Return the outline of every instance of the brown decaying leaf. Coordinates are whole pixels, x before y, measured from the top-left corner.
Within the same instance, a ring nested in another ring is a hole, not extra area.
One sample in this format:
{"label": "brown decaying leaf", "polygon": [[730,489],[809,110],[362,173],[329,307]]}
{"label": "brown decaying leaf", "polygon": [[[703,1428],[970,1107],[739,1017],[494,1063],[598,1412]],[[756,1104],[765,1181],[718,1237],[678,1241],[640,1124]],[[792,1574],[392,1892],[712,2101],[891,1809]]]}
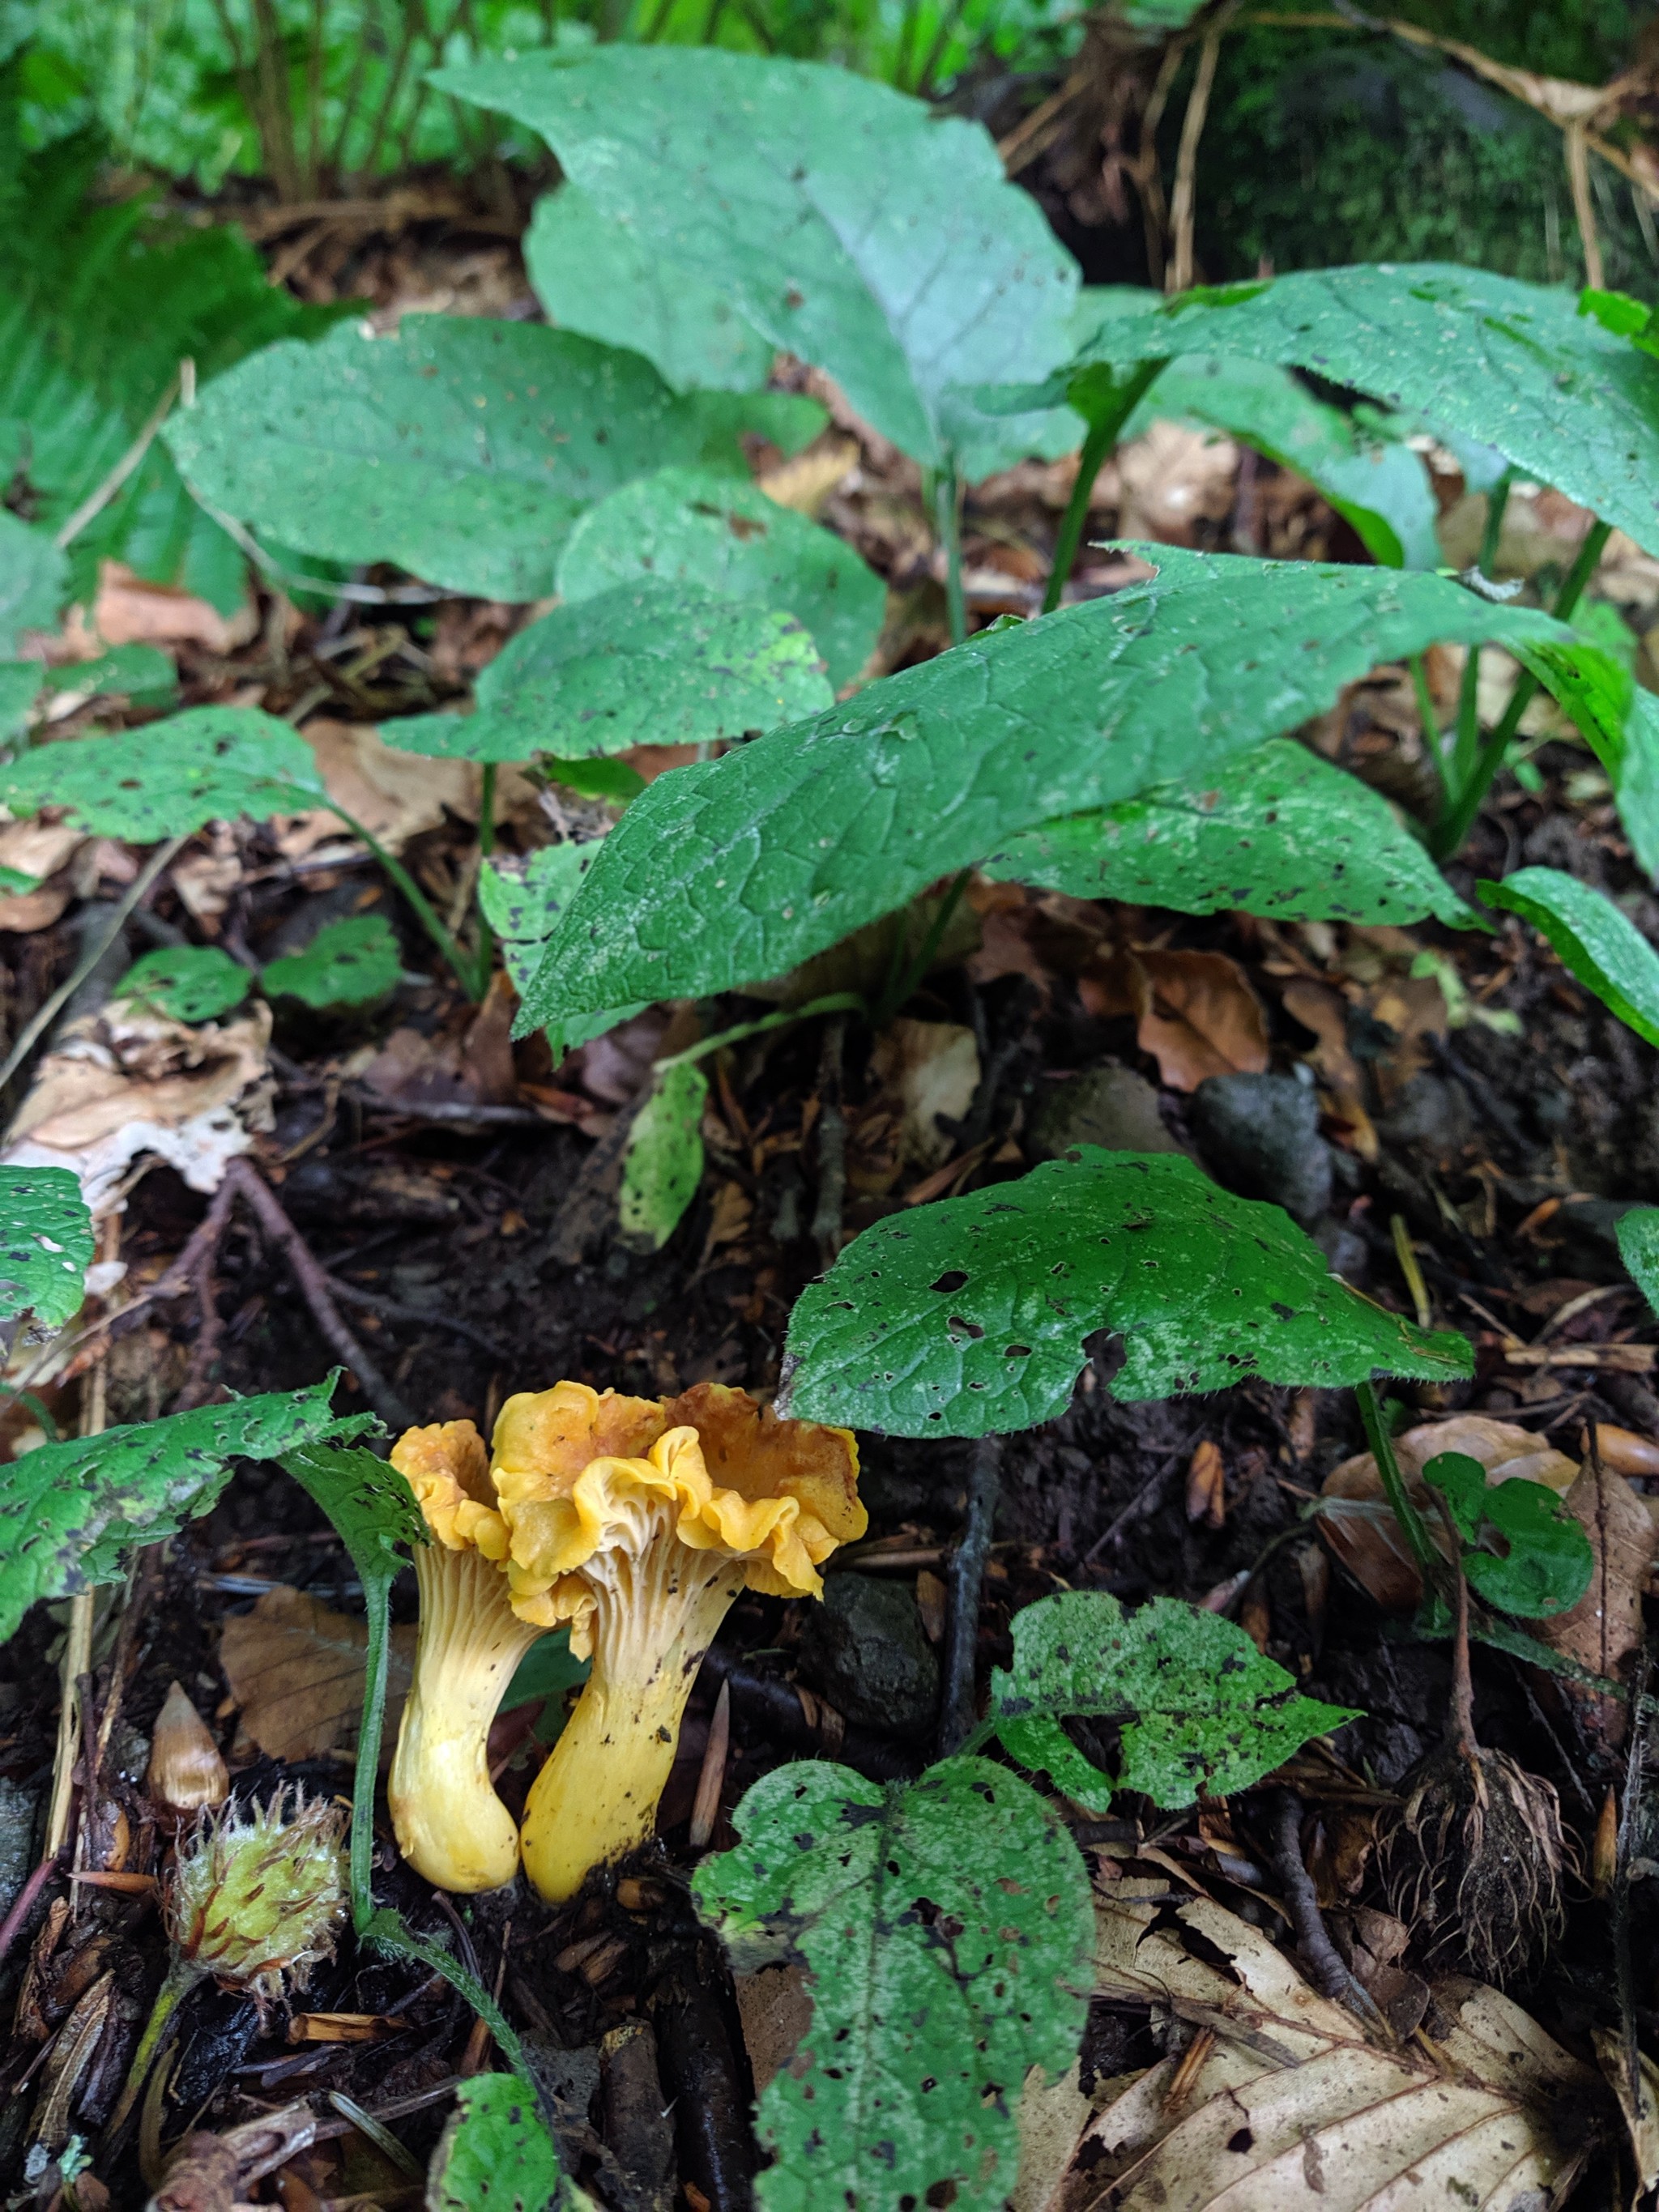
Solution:
{"label": "brown decaying leaf", "polygon": [[[333,1611],[319,1601],[288,1585],[276,1585],[259,1597],[251,1613],[225,1621],[219,1656],[233,1696],[241,1708],[240,1728],[259,1750],[274,1758],[291,1761],[348,1750],[355,1744],[363,1690],[367,1627],[362,1621]],[[384,1741],[390,1756],[411,1677],[416,1632],[411,1626],[392,1629]]]}
{"label": "brown decaying leaf", "polygon": [[82,842],[82,833],[71,825],[33,818],[0,824],[0,865],[40,878],[40,887],[33,891],[0,896],[0,930],[26,934],[48,927],[60,917],[73,894],[74,885],[67,876],[59,876]]}
{"label": "brown decaying leaf", "polygon": [[162,646],[191,644],[223,655],[248,642],[258,634],[259,615],[250,599],[227,617],[204,600],[174,587],[139,579],[125,565],[107,560],[100,563],[99,586],[89,624],[81,609],[73,609],[64,628],[64,641],[72,659],[92,659],[110,647],[141,642]]}
{"label": "brown decaying leaf", "polygon": [[811,2001],[806,1991],[804,1969],[796,1963],[775,1963],[736,1977],[733,1984],[744,2042],[757,2094],[775,2075],[789,2063],[811,2021]]}
{"label": "brown decaying leaf", "polygon": [[1224,1468],[1220,1450],[1212,1440],[1204,1439],[1195,1449],[1188,1469],[1185,1504],[1188,1522],[1202,1521],[1212,1528],[1220,1528],[1225,1523]]}
{"label": "brown decaying leaf", "polygon": [[[1565,1510],[1585,1528],[1595,1564],[1589,1589],[1577,1605],[1564,1614],[1534,1624],[1534,1632],[1550,1647],[1594,1673],[1621,1681],[1643,1639],[1642,1601],[1659,1547],[1659,1530],[1647,1504],[1623,1476],[1595,1457],[1586,1461],[1565,1495]],[[1561,1692],[1577,1706],[1585,1727],[1609,1747],[1618,1747],[1626,1733],[1627,1709],[1622,1702],[1564,1680]]]}
{"label": "brown decaying leaf", "polygon": [[1157,1060],[1163,1082],[1170,1088],[1190,1091],[1211,1076],[1233,1073],[1265,1073],[1270,1062],[1264,1010],[1238,963],[1220,953],[1125,948],[1097,960],[1079,980],[1079,994],[1088,1012],[1100,1018],[1130,1012],[1137,1018],[1137,1043]]}
{"label": "brown decaying leaf", "polygon": [[[1084,2128],[1066,2171],[1047,2201],[1050,2212],[1217,2212],[1379,2211],[1444,2202],[1492,2209],[1552,2201],[1589,2154],[1610,2103],[1595,2074],[1562,2050],[1516,2005],[1483,1985],[1455,1978],[1438,1984],[1426,2026],[1435,2055],[1413,2044],[1385,2050],[1369,2041],[1352,2014],[1316,1993],[1265,1935],[1206,1899],[1178,1905],[1173,1917],[1203,1945],[1201,1957],[1166,1922],[1164,1881],[1123,1879],[1097,1896],[1097,1996],[1114,2003],[1146,2003],[1193,2032]],[[1170,2094],[1200,2032],[1214,2039],[1190,2068],[1178,2106]]]}
{"label": "brown decaying leaf", "polygon": [[881,1105],[896,1117],[896,1142],[899,1167],[935,1168],[951,1156],[955,1137],[940,1125],[940,1119],[959,1122],[967,1115],[980,1082],[980,1060],[974,1031],[955,1024],[900,1018],[890,1023],[876,1041],[871,1057],[871,1072],[879,1087]]}
{"label": "brown decaying leaf", "polygon": [[[300,732],[312,749],[329,794],[390,850],[400,853],[411,839],[441,825],[447,811],[476,823],[479,813],[481,771],[476,763],[457,759],[430,758],[388,747],[374,727],[313,716]],[[338,817],[325,810],[309,810],[279,821],[275,839],[284,857],[293,860],[346,833]],[[509,767],[498,771],[495,811],[497,823],[535,802],[533,792],[519,771]]]}

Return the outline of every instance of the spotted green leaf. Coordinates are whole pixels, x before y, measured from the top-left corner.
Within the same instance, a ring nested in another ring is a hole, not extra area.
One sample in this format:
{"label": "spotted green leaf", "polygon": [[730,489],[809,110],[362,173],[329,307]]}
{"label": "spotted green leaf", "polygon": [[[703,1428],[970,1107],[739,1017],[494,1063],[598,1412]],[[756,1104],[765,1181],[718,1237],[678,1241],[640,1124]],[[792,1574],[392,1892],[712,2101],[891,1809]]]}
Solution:
{"label": "spotted green leaf", "polygon": [[576,2212],[589,2201],[563,2177],[555,2142],[538,2112],[535,2091],[525,2079],[513,2073],[491,2073],[462,2083],[457,2092],[454,2110],[434,2155],[425,2196],[427,2212]]}
{"label": "spotted green leaf", "polygon": [[1650,1044],[1659,1045],[1659,953],[1605,894],[1558,870],[1528,866],[1498,882],[1484,880],[1476,887],[1483,902],[1521,915],[1544,935],[1565,966],[1620,1019]]}
{"label": "spotted green leaf", "polygon": [[1584,1595],[1595,1568],[1589,1538],[1579,1522],[1565,1511],[1559,1492],[1522,1477],[1489,1486],[1483,1465],[1466,1455],[1450,1452],[1438,1455],[1424,1464],[1424,1480],[1444,1498],[1463,1545],[1462,1562],[1469,1586],[1498,1610],[1526,1618],[1549,1618],[1570,1610]]}
{"label": "spotted green leaf", "polygon": [[397,938],[384,914],[368,914],[342,918],[325,925],[301,952],[270,961],[262,970],[261,985],[270,997],[292,996],[314,1009],[368,1004],[395,990],[403,970]]}
{"label": "spotted green leaf", "polygon": [[82,1302],[84,1276],[95,1252],[93,1226],[76,1175],[68,1169],[0,1166],[0,1331],[30,1312],[42,1328],[54,1331],[75,1316]]}
{"label": "spotted green leaf", "polygon": [[191,1024],[213,1020],[243,1003],[253,982],[249,971],[222,948],[186,946],[161,949],[139,957],[122,979],[117,989],[119,999],[140,1002],[172,1018]]}
{"label": "spotted green leaf", "polygon": [[1036,1792],[1002,1767],[973,1757],[953,1757],[915,1780],[884,1785],[830,1763],[799,1763],[777,1769],[750,1789],[732,1816],[739,1843],[698,1869],[693,1893],[738,1960],[782,1946],[805,1964],[813,2013],[793,2058],[775,2073],[758,2103],[758,2131],[773,2160],[756,2184],[761,2212],[818,2212],[829,2203],[884,2212],[952,2203],[962,2212],[995,2212],[1013,2191],[1018,2161],[1018,2092],[1034,2067],[1052,2078],[1072,2066],[1084,2027],[1092,1926],[1087,1878],[1075,1845]]}
{"label": "spotted green leaf", "polygon": [[1650,1310],[1659,1316],[1659,1207],[1632,1207],[1620,1218],[1616,1231],[1621,1255],[1626,1268],[1644,1294]]}
{"label": "spotted green leaf", "polygon": [[281,1464],[327,1516],[365,1582],[394,1577],[413,1547],[430,1543],[431,1536],[407,1479],[363,1445],[315,1441],[283,1452]]}
{"label": "spotted green leaf", "polygon": [[138,728],[34,747],[0,766],[0,799],[15,817],[31,814],[46,805],[58,806],[90,833],[149,843],[197,830],[212,819],[245,815],[257,819],[329,803],[314,755],[291,726],[257,709],[208,707],[191,709]]}
{"label": "spotted green leaf", "polygon": [[56,630],[60,606],[68,591],[68,559],[46,530],[28,526],[8,509],[0,507],[0,657],[12,654],[24,630]]}
{"label": "spotted green leaf", "polygon": [[1328,1271],[1323,1253],[1280,1209],[1223,1191],[1184,1156],[1115,1153],[1085,1146],[1016,1181],[883,1219],[860,1234],[801,1296],[790,1316],[782,1403],[796,1416],[903,1436],[978,1436],[1027,1428],[1063,1413],[1085,1360],[1084,1340],[1103,1329],[1121,1339],[1125,1358],[1108,1388],[1126,1402],[1224,1388],[1254,1375],[1272,1382],[1340,1388],[1378,1372],[1444,1380],[1471,1372],[1470,1348],[1461,1335],[1428,1333],[1355,1292]]}
{"label": "spotted green leaf", "polygon": [[618,1206],[623,1238],[637,1249],[658,1251],[666,1243],[697,1193],[705,1161],[700,1122],[708,1092],[708,1081],[695,1063],[672,1067],[656,1079],[651,1092],[635,1116],[624,1152]]}
{"label": "spotted green leaf", "polygon": [[[566,844],[542,848],[526,859],[501,857],[483,864],[479,878],[479,908],[499,942],[509,978],[521,996],[539,966],[547,940],[597,854],[598,844]],[[549,1040],[555,1060],[645,1010],[645,1001],[585,1015],[549,1028]]]}
{"label": "spotted green leaf", "polygon": [[1385,799],[1292,740],[1273,739],[1200,782],[1160,787],[1111,808],[1063,818],[1013,836],[983,864],[986,875],[1088,898],[1111,899],[1199,914],[1233,908],[1268,916],[1406,924],[1431,915],[1454,927],[1473,927],[1478,918],[1445,881]]}
{"label": "spotted green leaf", "polygon": [[724,481],[706,471],[665,469],[629,484],[596,506],[574,528],[559,561],[559,590],[572,605],[649,577],[791,614],[803,625],[822,655],[831,684],[838,690],[859,676],[879,635],[886,599],[881,581],[844,540],[791,509],[778,505],[752,483]]}
{"label": "spotted green leaf", "polygon": [[1022,1765],[1049,1773],[1059,1786],[1092,1809],[1105,1811],[1111,1786],[1065,1734],[1061,1723],[1070,1717],[1115,1723],[1121,1731],[1117,1788],[1143,1792],[1162,1808],[1192,1804],[1200,1790],[1217,1798],[1251,1786],[1311,1739],[1356,1717],[1355,1712],[1301,1696],[1291,1674],[1261,1653],[1239,1626],[1218,1614],[1173,1599],[1156,1599],[1129,1613],[1108,1593],[1076,1590],[1044,1599],[1015,1614],[1012,1625],[1014,1651],[1012,1668],[994,1670],[988,1717],[1006,1747]]}

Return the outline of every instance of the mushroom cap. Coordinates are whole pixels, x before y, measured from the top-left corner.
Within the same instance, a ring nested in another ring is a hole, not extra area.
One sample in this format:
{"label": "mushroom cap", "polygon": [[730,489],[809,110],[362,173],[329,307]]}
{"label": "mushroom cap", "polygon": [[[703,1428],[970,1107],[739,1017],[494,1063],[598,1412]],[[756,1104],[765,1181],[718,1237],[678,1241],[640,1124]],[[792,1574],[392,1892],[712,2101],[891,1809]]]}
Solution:
{"label": "mushroom cap", "polygon": [[410,1429],[399,1438],[390,1454],[390,1462],[408,1481],[426,1522],[440,1545],[450,1551],[476,1549],[492,1560],[504,1561],[508,1553],[508,1533],[498,1505],[485,1445],[471,1419]]}
{"label": "mushroom cap", "polygon": [[514,1608],[526,1620],[582,1622],[593,1606],[593,1592],[582,1571],[599,1553],[617,1548],[636,1553],[655,1537],[667,1512],[675,1537],[690,1549],[741,1559],[748,1587],[775,1595],[819,1594],[818,1565],[841,1543],[862,1534],[868,1519],[857,1495],[858,1449],[850,1431],[778,1419],[743,1391],[705,1383],[666,1401],[628,1399],[566,1382],[544,1393],[518,1395],[504,1405],[496,1427],[492,1470],[510,1542],[507,1571]]}

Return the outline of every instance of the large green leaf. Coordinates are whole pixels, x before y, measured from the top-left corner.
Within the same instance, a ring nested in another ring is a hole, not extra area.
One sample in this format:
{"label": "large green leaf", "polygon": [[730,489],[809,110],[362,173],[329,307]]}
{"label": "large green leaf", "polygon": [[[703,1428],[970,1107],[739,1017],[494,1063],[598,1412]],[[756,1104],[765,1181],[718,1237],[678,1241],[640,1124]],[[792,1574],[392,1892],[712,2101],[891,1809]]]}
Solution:
{"label": "large green leaf", "polygon": [[1343,411],[1316,398],[1293,374],[1273,363],[1240,357],[1194,355],[1169,362],[1125,428],[1125,437],[1137,436],[1156,418],[1195,422],[1223,431],[1306,478],[1349,520],[1372,557],[1387,565],[1434,568],[1441,559],[1435,528],[1437,505],[1425,463],[1403,442],[1364,441]]}
{"label": "large green leaf", "polygon": [[797,441],[822,416],[786,395],[674,394],[641,357],[544,326],[416,314],[388,337],[344,325],[315,346],[289,341],[268,348],[208,387],[193,408],[174,416],[165,434],[189,483],[207,503],[301,552],[349,562],[393,561],[437,585],[516,602],[551,592],[556,550],[581,508],[640,473],[673,462],[742,471],[737,433],[753,426]]}
{"label": "large green leaf", "polygon": [[585,192],[568,184],[538,201],[523,245],[527,274],[552,324],[645,356],[672,389],[753,391],[767,381],[776,348],[751,328],[714,286],[649,251],[632,227],[607,218]]}
{"label": "large green leaf", "polygon": [[[1031,198],[1007,182],[986,131],[839,68],[721,52],[605,45],[573,59],[544,52],[447,69],[434,79],[441,89],[506,112],[546,137],[568,177],[608,220],[623,223],[658,260],[711,288],[772,343],[830,370],[858,411],[917,460],[937,466],[946,459],[945,395],[950,387],[1017,383],[1044,374],[1066,354],[1078,270]],[[1004,465],[1006,434],[993,423],[958,459],[970,477]]]}
{"label": "large green leaf", "polygon": [[428,2212],[573,2212],[587,2201],[562,2175],[555,2142],[538,2112],[536,2094],[528,2081],[512,2073],[485,2074],[459,2086],[455,2108],[434,2155],[424,2199]]}
{"label": "large green leaf", "polygon": [[638,479],[599,503],[574,526],[559,559],[557,586],[568,603],[585,600],[647,577],[698,586],[704,591],[792,613],[804,624],[821,653],[831,683],[837,690],[859,676],[878,639],[884,617],[886,593],[879,579],[842,538],[770,499],[754,484],[676,467]]}
{"label": "large green leaf", "polygon": [[[525,860],[499,859],[484,863],[480,872],[478,896],[481,912],[497,939],[510,981],[521,997],[541,963],[547,941],[599,849],[598,843],[563,844],[542,848]],[[647,1002],[641,1001],[576,1017],[549,1027],[549,1041],[555,1060],[645,1010]]]}
{"label": "large green leaf", "polygon": [[798,1301],[789,1323],[784,1401],[793,1415],[897,1435],[979,1436],[1027,1428],[1064,1412],[1085,1358],[1084,1340],[1103,1329],[1122,1338],[1125,1359],[1109,1388],[1127,1402],[1221,1389],[1255,1375],[1270,1382],[1335,1388],[1383,1373],[1446,1381],[1473,1371],[1464,1338],[1425,1331],[1357,1293],[1328,1271],[1324,1255],[1280,1209],[1224,1192],[1184,1156],[1115,1153],[1085,1146],[1016,1181],[884,1219],[860,1235]]}
{"label": "large green leaf", "polygon": [[14,653],[24,630],[55,631],[68,586],[68,560],[44,529],[30,526],[9,510],[0,507],[0,658]]}
{"label": "large green leaf", "polygon": [[0,1166],[0,1328],[30,1312],[46,1330],[54,1330],[73,1317],[82,1302],[84,1276],[94,1256],[94,1234],[77,1176],[69,1169]]}
{"label": "large green leaf", "polygon": [[1113,807],[1067,817],[1015,836],[982,865],[988,876],[1089,897],[1155,905],[1197,915],[1233,908],[1269,916],[1405,924],[1431,915],[1454,927],[1473,926],[1478,918],[1451,889],[1383,798],[1291,739],[1275,739],[1232,762],[1205,781],[1162,787]]}
{"label": "large green leaf", "polygon": [[395,990],[402,972],[402,959],[395,933],[384,914],[343,916],[324,926],[301,951],[271,961],[261,972],[262,987],[271,996],[291,995],[313,1009],[368,1004]]}
{"label": "large green leaf", "polygon": [[1480,881],[1477,893],[1486,902],[1518,914],[1540,931],[1568,969],[1620,1018],[1650,1044],[1659,1045],[1659,954],[1629,920],[1604,894],[1557,869],[1529,866],[1498,882]]}
{"label": "large green leaf", "polygon": [[1083,2032],[1092,1928],[1087,1878],[1075,1845],[1034,1790],[1001,1767],[973,1757],[943,1760],[916,1782],[882,1785],[834,1764],[797,1763],[770,1773],[748,1792],[732,1816],[740,1843],[698,1869],[694,1894],[738,1957],[781,1942],[805,1963],[813,2014],[793,2057],[776,2071],[759,2101],[759,2133],[775,2159],[756,2185],[761,2212],[819,2212],[828,2203],[884,2212],[954,2204],[963,2212],[1002,2206],[1014,2186],[1019,2153],[1018,2096],[1031,2068],[1055,2076],[1072,2065]]}
{"label": "large green leaf", "polygon": [[1192,1804],[1200,1790],[1217,1798],[1251,1786],[1311,1739],[1358,1716],[1297,1693],[1293,1676],[1262,1654],[1238,1625],[1202,1607],[1161,1597],[1128,1613],[1106,1592],[1073,1591],[1046,1598],[1014,1614],[1012,1668],[993,1670],[988,1717],[1010,1753],[1091,1808],[1104,1811],[1110,1792],[1107,1781],[1064,1733],[1061,1722],[1079,1717],[1116,1723],[1121,1728],[1121,1757],[1116,1787],[1144,1792],[1164,1809]]}
{"label": "large green leaf", "polygon": [[871,684],[842,706],[728,754],[662,776],[629,808],[558,927],[525,1002],[527,1025],[623,1000],[711,992],[775,976],[908,899],[946,871],[979,863],[1018,830],[1132,798],[1171,781],[1212,777],[1231,758],[1323,710],[1370,668],[1438,641],[1502,642],[1553,684],[1563,654],[1578,663],[1595,651],[1545,616],[1492,605],[1434,574],[1201,556],[1148,547],[1159,573],[1147,583],[975,640],[924,665]]}
{"label": "large green leaf", "polygon": [[1659,551],[1659,361],[1577,309],[1572,295],[1469,267],[1427,263],[1393,266],[1369,265],[1297,272],[1265,283],[1162,300],[1149,293],[1139,313],[1109,313],[1079,358],[1116,364],[1185,356],[1238,356],[1306,369],[1498,450],[1524,473],[1554,487],[1626,532],[1647,550]]}
{"label": "large green leaf", "polygon": [[365,1446],[314,1442],[283,1452],[283,1467],[325,1513],[365,1582],[395,1577],[414,1547],[428,1545],[432,1538],[407,1480]]}
{"label": "large green leaf", "polygon": [[556,609],[518,634],[478,677],[474,714],[419,715],[383,726],[385,740],[401,750],[436,757],[497,762],[526,762],[540,753],[573,759],[617,752],[639,744],[701,744],[734,738],[811,714],[832,702],[833,694],[812,638],[794,616],[751,602],[734,603],[690,584],[644,579]]}
{"label": "large green leaf", "polygon": [[0,1470],[0,1643],[13,1634],[30,1604],[119,1577],[130,1547],[174,1533],[187,1520],[210,1510],[222,1492],[236,1457],[273,1459],[300,1445],[362,1428],[361,1416],[337,1419],[329,1411],[333,1377],[305,1390],[252,1397],[40,1447]]}
{"label": "large green leaf", "polygon": [[314,755],[291,726],[258,709],[205,707],[113,734],[39,745],[0,766],[0,803],[20,817],[48,805],[62,808],[91,834],[148,842],[193,831],[211,820],[246,815],[256,819],[329,804]]}

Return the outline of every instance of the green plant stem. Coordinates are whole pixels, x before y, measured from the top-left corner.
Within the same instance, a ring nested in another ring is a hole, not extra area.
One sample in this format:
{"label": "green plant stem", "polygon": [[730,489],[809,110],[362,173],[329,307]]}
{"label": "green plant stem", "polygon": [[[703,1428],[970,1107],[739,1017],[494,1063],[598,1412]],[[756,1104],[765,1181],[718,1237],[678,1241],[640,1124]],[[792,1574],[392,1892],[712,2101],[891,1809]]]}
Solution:
{"label": "green plant stem", "polygon": [[396,1911],[382,1907],[360,1932],[362,1938],[379,1952],[407,1958],[428,1966],[459,1993],[489,2027],[495,2041],[514,2068],[526,2081],[534,2080],[518,2036],[487,1991],[450,1953],[412,1931]]}
{"label": "green plant stem", "polygon": [[658,1076],[678,1066],[695,1063],[734,1043],[821,1015],[852,1012],[865,1014],[867,1011],[864,999],[855,993],[843,992],[813,1000],[796,1008],[787,1009],[731,1027],[655,1064],[654,1073]]}
{"label": "green plant stem", "polygon": [[1445,764],[1442,750],[1442,734],[1427,678],[1424,655],[1420,653],[1409,655],[1409,664],[1422,726],[1425,757],[1433,770],[1440,799],[1440,807],[1443,809],[1446,794]]}
{"label": "green plant stem", "polygon": [[[1527,708],[1540,687],[1538,678],[1524,671],[1518,679],[1504,714],[1486,744],[1468,778],[1462,784],[1437,828],[1431,848],[1439,860],[1448,859],[1460,847],[1504,759]],[[1558,620],[1568,621],[1600,561],[1612,529],[1610,524],[1597,522],[1590,530],[1551,611]]]}
{"label": "green plant stem", "polygon": [[946,565],[945,589],[951,641],[953,646],[963,643],[967,636],[965,602],[963,580],[961,512],[963,489],[961,479],[953,465],[940,472],[934,487],[936,531],[945,550]]}
{"label": "green plant stem", "polygon": [[375,1913],[372,1888],[374,1827],[376,1791],[389,1669],[389,1597],[397,1567],[385,1573],[366,1574],[360,1558],[357,1562],[363,1589],[367,1631],[365,1686],[354,1776],[349,1870],[353,1923],[360,1936],[366,1931]]}
{"label": "green plant stem", "polygon": [[[902,972],[890,975],[889,981],[871,1018],[872,1028],[880,1029],[898,1012],[926,975],[973,872],[964,868],[956,876],[940,902],[915,957]],[[904,937],[902,927],[898,942],[902,945]]]}
{"label": "green plant stem", "polygon": [[1046,616],[1059,606],[1073,564],[1086,520],[1090,495],[1099,469],[1114,448],[1127,419],[1166,364],[1159,362],[1139,364],[1125,385],[1114,390],[1091,422],[1079,453],[1078,472],[1058,531],[1050,574],[1040,612]]}
{"label": "green plant stem", "polygon": [[1373,1384],[1369,1379],[1356,1385],[1356,1396],[1364,1427],[1385,1493],[1407,1540],[1426,1588],[1433,1585],[1442,1577],[1444,1563],[1407,1489]]}
{"label": "green plant stem", "polygon": [[495,811],[498,771],[496,763],[488,762],[482,765],[480,792],[479,849],[482,859],[488,859],[494,851],[495,843],[494,815]]}
{"label": "green plant stem", "polygon": [[475,963],[470,960],[406,869],[368,830],[331,799],[327,806],[371,852],[404,896],[435,945],[443,953],[470,998],[476,1001],[483,995]]}
{"label": "green plant stem", "polygon": [[[1480,753],[1478,706],[1479,647],[1471,644],[1463,669],[1456,716],[1452,781],[1454,788],[1460,793],[1477,767]],[[1490,493],[1477,566],[1480,574],[1489,578],[1493,568],[1510,489],[1510,478],[1506,473]]]}
{"label": "green plant stem", "polygon": [[179,2005],[201,1978],[194,1967],[175,1960],[160,1988],[129,2067],[118,2101],[106,2130],[105,2142],[113,2142],[124,2129],[166,2039],[173,2027]]}

